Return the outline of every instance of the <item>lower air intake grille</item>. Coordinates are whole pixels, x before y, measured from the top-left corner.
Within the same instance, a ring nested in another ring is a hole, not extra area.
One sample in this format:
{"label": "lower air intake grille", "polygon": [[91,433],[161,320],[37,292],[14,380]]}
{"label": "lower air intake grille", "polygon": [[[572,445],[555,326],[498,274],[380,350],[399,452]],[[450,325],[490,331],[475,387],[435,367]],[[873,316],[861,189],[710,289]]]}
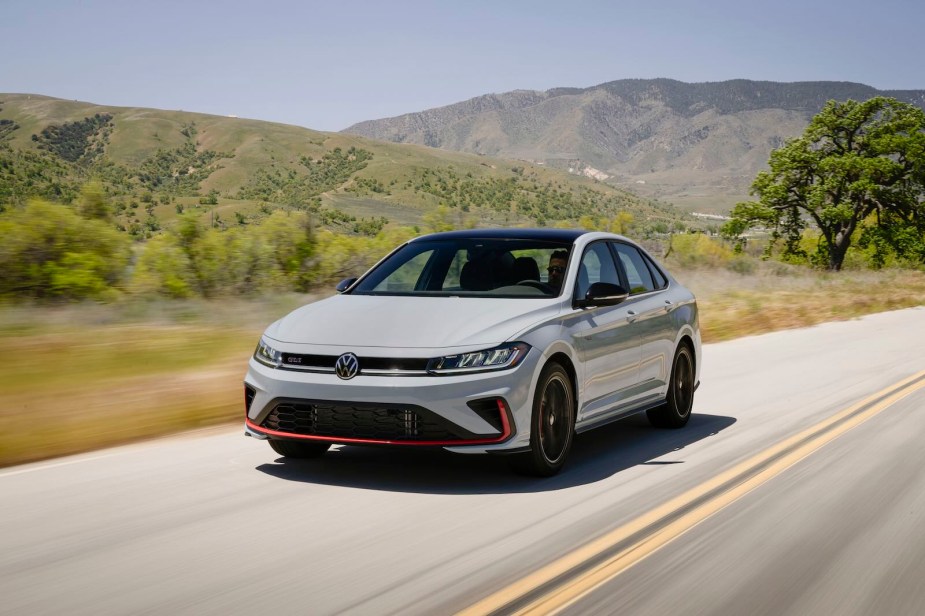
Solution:
{"label": "lower air intake grille", "polygon": [[413,408],[334,405],[326,403],[293,403],[287,402],[278,404],[261,424],[265,428],[276,431],[302,435],[382,441],[443,441],[460,440],[459,436],[452,433],[431,418]]}

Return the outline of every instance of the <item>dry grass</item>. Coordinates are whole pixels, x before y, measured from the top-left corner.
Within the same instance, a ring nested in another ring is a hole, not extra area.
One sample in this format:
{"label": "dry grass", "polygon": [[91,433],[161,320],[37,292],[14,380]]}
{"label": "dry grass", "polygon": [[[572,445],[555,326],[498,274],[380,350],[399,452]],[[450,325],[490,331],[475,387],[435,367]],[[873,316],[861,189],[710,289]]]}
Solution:
{"label": "dry grass", "polygon": [[701,329],[704,342],[715,342],[750,335],[807,326],[829,321],[849,319],[868,314],[921,305],[925,305],[925,273],[909,271],[873,272],[846,272],[835,274],[779,269],[745,276],[722,270],[684,271],[677,276],[697,294],[701,317]]}
{"label": "dry grass", "polygon": [[[0,467],[89,450],[198,427],[242,420],[242,382],[248,358],[263,327],[296,306],[316,298],[293,296],[267,301],[235,302],[180,302],[111,306],[83,306],[62,308],[0,307],[0,433]],[[715,268],[675,272],[678,278],[698,294],[704,342],[713,342],[742,336],[804,326],[881,311],[925,304],[925,274],[918,272],[852,272],[830,275],[770,265],[746,276]]]}
{"label": "dry grass", "polygon": [[12,306],[0,307],[0,412],[0,467],[84,451],[188,429],[242,419],[243,382],[247,361],[263,328],[281,315],[316,297],[291,295],[262,301],[240,302],[149,302],[111,306],[90,305],[55,308]]}
{"label": "dry grass", "polygon": [[242,356],[215,366],[194,368],[185,372],[109,379],[104,378],[88,383],[52,387],[37,387],[30,391],[0,395],[0,466],[80,452],[184,430],[222,423],[241,417],[242,384],[248,353]]}

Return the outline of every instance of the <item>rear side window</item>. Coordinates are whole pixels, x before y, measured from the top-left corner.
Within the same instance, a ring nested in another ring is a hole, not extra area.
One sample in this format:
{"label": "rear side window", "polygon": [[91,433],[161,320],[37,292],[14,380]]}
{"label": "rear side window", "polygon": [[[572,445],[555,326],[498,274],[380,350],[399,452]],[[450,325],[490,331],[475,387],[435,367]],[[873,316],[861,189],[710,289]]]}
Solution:
{"label": "rear side window", "polygon": [[613,245],[624,269],[629,283],[629,293],[632,295],[654,291],[657,287],[647,264],[642,254],[634,247],[620,243],[614,243]]}
{"label": "rear side window", "polygon": [[647,265],[648,265],[654,281],[656,290],[665,288],[668,284],[667,280],[653,260],[643,253],[642,255]]}

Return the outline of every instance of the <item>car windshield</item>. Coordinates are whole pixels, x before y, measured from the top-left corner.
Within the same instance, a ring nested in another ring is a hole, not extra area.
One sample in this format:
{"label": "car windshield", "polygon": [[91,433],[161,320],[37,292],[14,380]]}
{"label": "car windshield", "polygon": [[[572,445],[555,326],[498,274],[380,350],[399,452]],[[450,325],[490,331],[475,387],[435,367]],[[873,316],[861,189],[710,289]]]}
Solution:
{"label": "car windshield", "polygon": [[[449,296],[469,297],[551,298],[558,295],[571,247],[570,243],[529,239],[459,238],[412,242],[400,248],[362,279],[351,293],[362,295]],[[550,264],[553,271],[550,279]]]}

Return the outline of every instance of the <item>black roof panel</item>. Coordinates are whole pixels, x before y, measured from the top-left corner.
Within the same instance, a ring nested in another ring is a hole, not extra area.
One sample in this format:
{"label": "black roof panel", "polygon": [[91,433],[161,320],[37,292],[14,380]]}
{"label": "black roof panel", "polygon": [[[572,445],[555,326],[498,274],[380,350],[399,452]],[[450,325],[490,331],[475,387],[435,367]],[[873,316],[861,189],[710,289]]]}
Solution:
{"label": "black roof panel", "polygon": [[416,238],[411,242],[429,240],[460,239],[530,239],[565,242],[574,242],[578,237],[590,231],[582,229],[557,229],[543,228],[539,229],[521,228],[494,228],[492,229],[472,229],[435,233]]}

